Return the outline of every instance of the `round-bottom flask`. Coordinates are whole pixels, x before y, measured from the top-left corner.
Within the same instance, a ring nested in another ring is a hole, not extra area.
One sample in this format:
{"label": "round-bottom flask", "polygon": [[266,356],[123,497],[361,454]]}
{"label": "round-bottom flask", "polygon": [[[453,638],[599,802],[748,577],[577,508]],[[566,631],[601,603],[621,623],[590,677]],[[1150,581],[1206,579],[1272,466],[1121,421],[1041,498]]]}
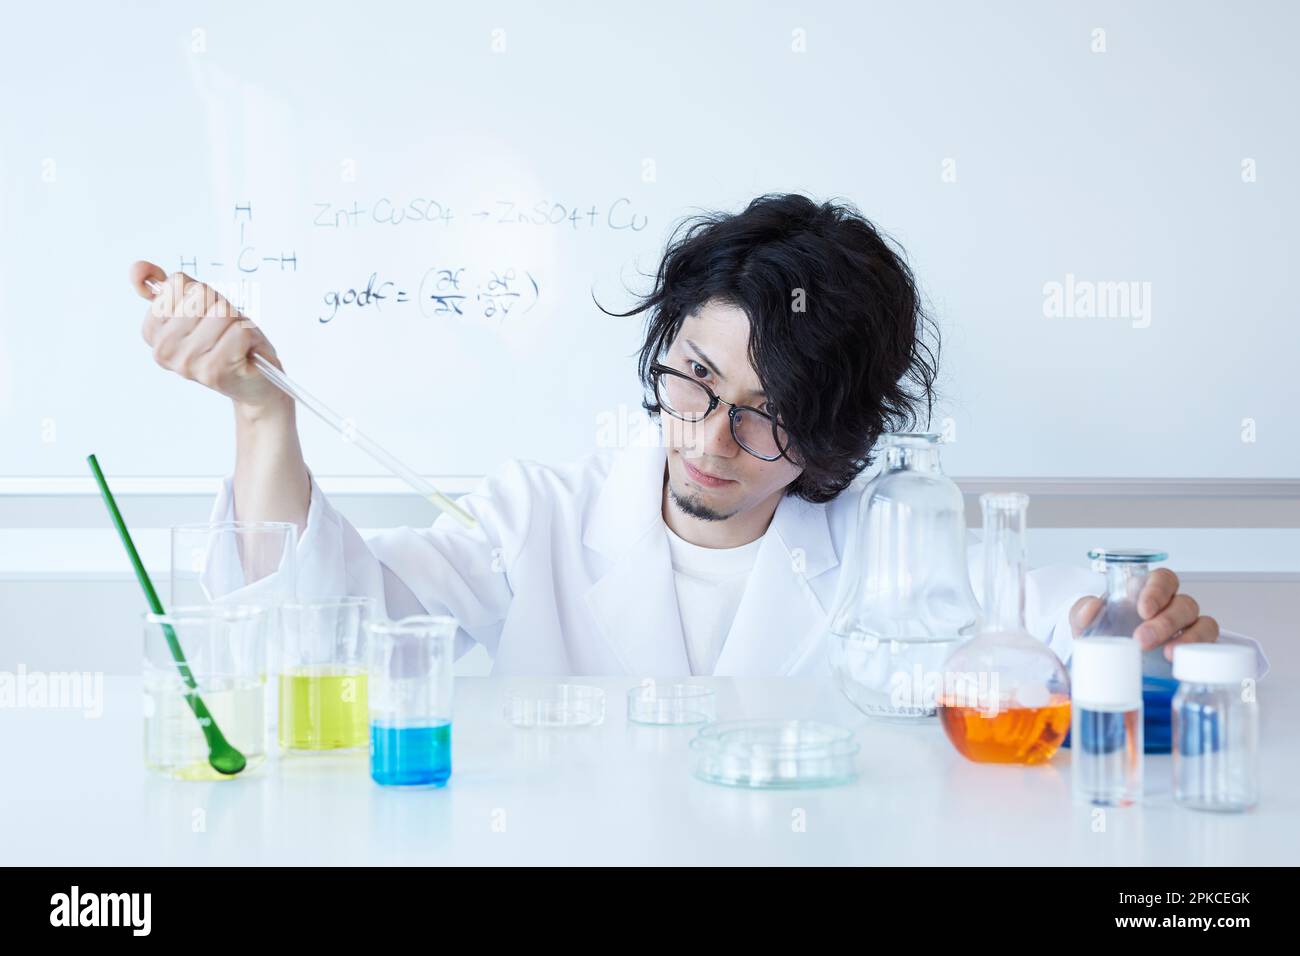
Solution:
{"label": "round-bottom flask", "polygon": [[948,657],[937,709],[941,724],[954,747],[972,762],[1038,764],[1048,761],[1060,747],[1070,725],[1070,679],[1062,662],[1045,644],[1027,631],[1024,620],[1026,558],[1025,525],[1028,496],[1012,493],[981,496],[984,522],[985,627],[977,637],[955,648]]}

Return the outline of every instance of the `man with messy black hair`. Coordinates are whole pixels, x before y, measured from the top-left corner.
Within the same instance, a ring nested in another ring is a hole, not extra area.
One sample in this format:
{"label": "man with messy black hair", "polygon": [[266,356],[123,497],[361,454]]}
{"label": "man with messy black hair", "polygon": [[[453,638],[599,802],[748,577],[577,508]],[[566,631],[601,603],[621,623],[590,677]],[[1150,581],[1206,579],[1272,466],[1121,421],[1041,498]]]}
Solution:
{"label": "man with messy black hair", "polygon": [[[645,313],[648,327],[638,362],[648,410],[660,426],[660,441],[597,451],[566,465],[513,460],[458,502],[478,520],[471,531],[444,515],[426,529],[392,529],[365,540],[325,497],[302,459],[292,402],[268,383],[248,358],[255,350],[280,365],[267,338],[216,294],[146,262],[133,266],[133,283],[146,296],[148,280],[166,283],[145,317],[143,334],[159,364],[232,398],[236,417],[236,463],[213,508],[213,520],[293,521],[300,529],[298,595],[368,594],[393,618],[419,613],[450,613],[458,621],[458,652],[481,642],[494,658],[493,673],[654,675],[826,673],[823,636],[861,493],[851,487],[883,432],[929,426],[939,352],[913,277],[901,253],[851,206],[794,195],[765,195],[739,211],[687,219],[672,236],[649,293],[621,317]],[[1031,630],[1066,658],[1075,632],[1096,610],[1097,577],[1083,568],[1047,568],[1029,575]],[[1220,631],[1165,569],[1149,578],[1137,637],[1151,645],[1217,640]],[[202,311],[172,304],[204,301]]]}
{"label": "man with messy black hair", "polygon": [[[818,204],[799,194],[759,196],[739,215],[713,214],[684,221],[671,239],[651,291],[629,315],[645,311],[650,317],[638,368],[649,395],[656,396],[665,379],[660,363],[700,378],[699,353],[687,344],[710,322],[735,325],[742,354],[763,386],[755,392],[767,413],[778,407],[782,432],[799,436],[792,458],[801,471],[786,486],[786,492],[816,503],[832,500],[868,465],[871,450],[882,433],[927,423],[933,407],[938,338],[928,324],[913,277],[904,259],[875,228],[848,205]],[[662,411],[659,401],[647,401],[645,409],[655,415]]]}

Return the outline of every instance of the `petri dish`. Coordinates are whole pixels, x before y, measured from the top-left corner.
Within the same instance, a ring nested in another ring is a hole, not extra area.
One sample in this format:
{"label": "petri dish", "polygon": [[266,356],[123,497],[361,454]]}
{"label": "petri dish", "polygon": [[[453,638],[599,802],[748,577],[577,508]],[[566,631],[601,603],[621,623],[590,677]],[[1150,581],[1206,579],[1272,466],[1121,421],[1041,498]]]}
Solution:
{"label": "petri dish", "polygon": [[703,728],[690,743],[691,770],[696,777],[707,782],[740,788],[783,789],[839,785],[856,779],[856,756],[861,748],[851,730],[815,721],[788,719],[750,719],[716,723]]}
{"label": "petri dish", "polygon": [[507,694],[504,714],[509,723],[517,727],[580,727],[601,724],[605,714],[605,691],[598,687],[574,684],[554,684],[535,690]]}
{"label": "petri dish", "polygon": [[627,720],[636,723],[658,725],[689,725],[707,723],[716,719],[716,695],[713,689],[702,685],[682,683],[662,684],[648,682],[627,691]]}

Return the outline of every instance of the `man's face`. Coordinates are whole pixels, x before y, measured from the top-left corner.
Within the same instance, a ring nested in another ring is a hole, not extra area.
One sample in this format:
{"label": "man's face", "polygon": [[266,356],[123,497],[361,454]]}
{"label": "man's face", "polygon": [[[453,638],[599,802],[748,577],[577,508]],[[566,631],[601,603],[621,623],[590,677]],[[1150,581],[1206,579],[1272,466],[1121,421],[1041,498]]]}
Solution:
{"label": "man's face", "polygon": [[[679,508],[688,515],[705,520],[724,520],[772,500],[801,473],[802,469],[784,457],[768,463],[748,453],[737,444],[731,433],[727,406],[720,404],[701,422],[685,422],[666,413],[660,414],[666,446],[669,493]],[[744,311],[732,305],[710,301],[695,313],[686,317],[674,342],[660,363],[702,382],[725,401],[766,411],[766,396],[748,356],[749,322]],[[726,479],[720,483],[708,481],[708,477]]]}

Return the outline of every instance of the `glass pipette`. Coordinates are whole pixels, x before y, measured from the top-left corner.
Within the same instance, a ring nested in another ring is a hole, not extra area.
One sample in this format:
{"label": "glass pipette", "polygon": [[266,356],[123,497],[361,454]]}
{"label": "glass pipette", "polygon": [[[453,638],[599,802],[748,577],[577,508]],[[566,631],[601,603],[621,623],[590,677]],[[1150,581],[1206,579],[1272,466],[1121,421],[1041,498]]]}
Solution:
{"label": "glass pipette", "polygon": [[[438,508],[454,517],[467,527],[474,528],[477,520],[436,489],[431,484],[368,437],[358,431],[352,423],[338,414],[289,378],[260,353],[253,352],[251,356],[254,365],[269,381],[334,429],[346,440],[362,450]],[[145,279],[145,284],[156,297],[164,287],[154,279]]]}

